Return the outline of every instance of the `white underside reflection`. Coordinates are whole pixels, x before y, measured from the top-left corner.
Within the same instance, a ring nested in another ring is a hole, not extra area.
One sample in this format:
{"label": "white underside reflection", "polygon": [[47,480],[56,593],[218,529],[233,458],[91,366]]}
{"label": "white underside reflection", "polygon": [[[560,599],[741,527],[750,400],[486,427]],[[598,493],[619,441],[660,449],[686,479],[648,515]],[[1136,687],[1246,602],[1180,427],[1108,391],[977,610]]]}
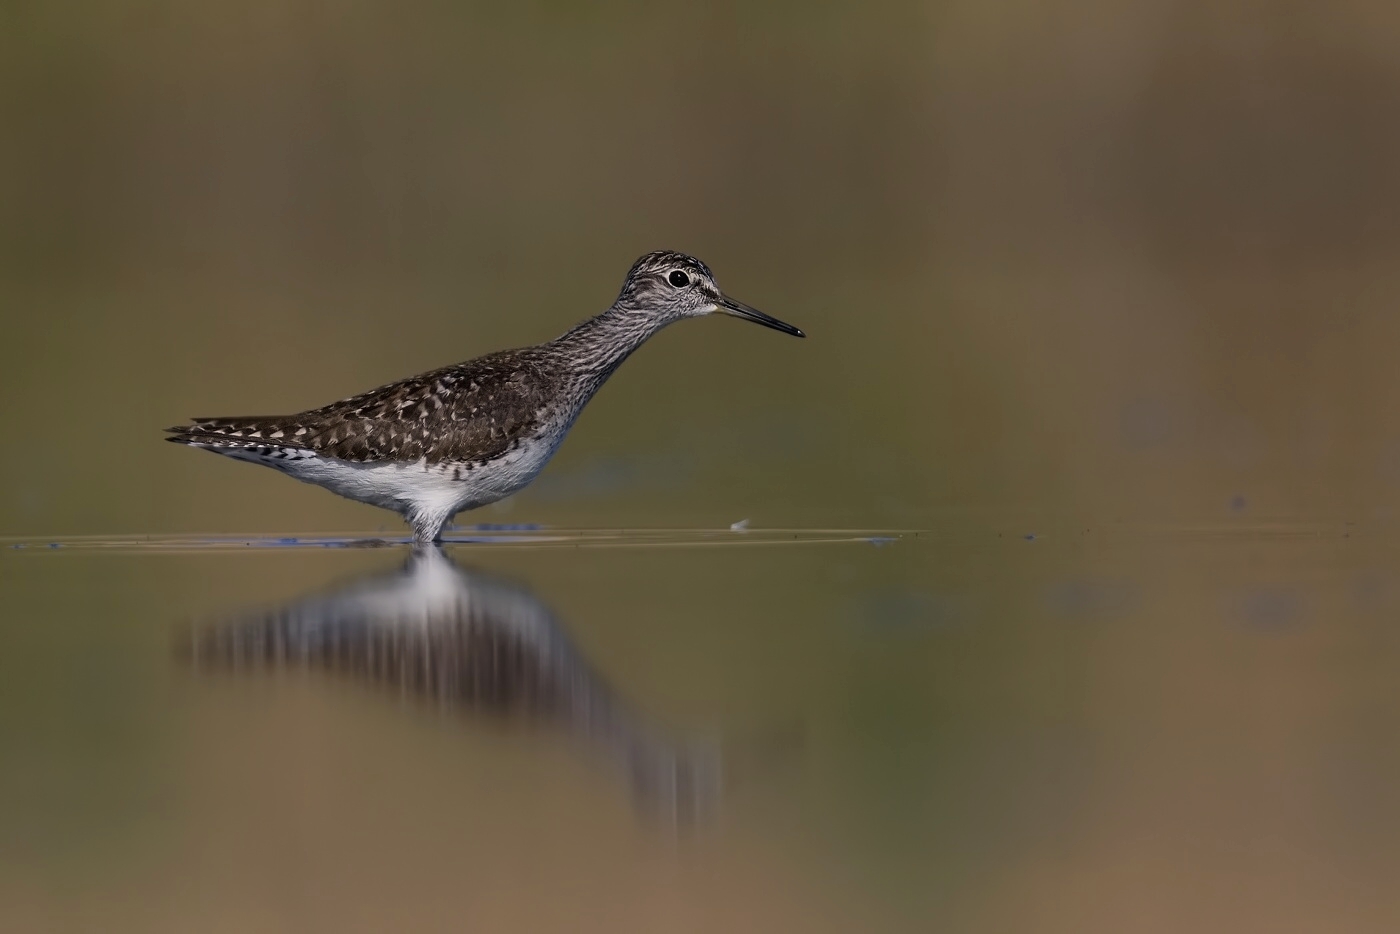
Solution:
{"label": "white underside reflection", "polygon": [[332,672],[451,708],[562,729],[582,737],[624,772],[632,799],[644,813],[672,826],[691,825],[716,813],[721,789],[721,755],[715,743],[679,739],[665,733],[617,696],[575,648],[552,611],[525,587],[456,565],[439,547],[417,548],[399,571],[355,578],[342,586],[283,605],[244,613],[227,620],[194,624],[180,645],[180,655],[202,670],[316,669]]}

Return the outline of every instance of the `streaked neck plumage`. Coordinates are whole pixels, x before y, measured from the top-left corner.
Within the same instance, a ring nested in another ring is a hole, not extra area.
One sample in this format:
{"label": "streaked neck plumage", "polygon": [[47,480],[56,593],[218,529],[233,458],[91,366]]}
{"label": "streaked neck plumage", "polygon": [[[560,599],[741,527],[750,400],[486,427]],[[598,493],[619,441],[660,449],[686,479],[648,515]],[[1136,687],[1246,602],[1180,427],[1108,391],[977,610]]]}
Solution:
{"label": "streaked neck plumage", "polygon": [[567,358],[572,370],[595,389],[602,384],[633,351],[674,319],[650,310],[617,303],[602,313],[579,324],[547,345]]}

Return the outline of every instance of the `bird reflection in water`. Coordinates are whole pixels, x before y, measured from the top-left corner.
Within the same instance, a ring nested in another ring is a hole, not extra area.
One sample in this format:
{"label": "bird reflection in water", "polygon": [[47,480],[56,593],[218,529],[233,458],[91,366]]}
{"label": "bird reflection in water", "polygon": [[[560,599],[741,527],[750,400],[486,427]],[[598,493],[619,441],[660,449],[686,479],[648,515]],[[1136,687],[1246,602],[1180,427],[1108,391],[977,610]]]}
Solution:
{"label": "bird reflection in water", "polygon": [[448,708],[548,725],[582,736],[624,770],[634,803],[646,814],[674,826],[690,826],[714,814],[720,790],[721,760],[718,748],[709,743],[680,741],[660,731],[618,697],[575,648],[551,610],[528,589],[485,573],[461,568],[436,546],[419,546],[399,571],[360,577],[332,590],[222,622],[195,626],[182,649],[200,669],[315,669],[331,671],[421,697]]}

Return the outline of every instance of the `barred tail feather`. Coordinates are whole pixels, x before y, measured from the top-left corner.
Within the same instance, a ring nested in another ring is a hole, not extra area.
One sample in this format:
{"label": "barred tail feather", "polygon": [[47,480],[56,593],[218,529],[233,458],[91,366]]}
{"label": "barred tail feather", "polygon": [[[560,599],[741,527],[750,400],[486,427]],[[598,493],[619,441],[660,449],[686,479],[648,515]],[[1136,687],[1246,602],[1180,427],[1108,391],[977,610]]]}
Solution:
{"label": "barred tail feather", "polygon": [[211,441],[222,440],[233,442],[246,441],[276,442],[280,444],[296,444],[296,429],[289,418],[282,416],[266,417],[202,418],[193,419],[191,424],[166,428],[167,432],[177,437],[170,440],[181,438]]}

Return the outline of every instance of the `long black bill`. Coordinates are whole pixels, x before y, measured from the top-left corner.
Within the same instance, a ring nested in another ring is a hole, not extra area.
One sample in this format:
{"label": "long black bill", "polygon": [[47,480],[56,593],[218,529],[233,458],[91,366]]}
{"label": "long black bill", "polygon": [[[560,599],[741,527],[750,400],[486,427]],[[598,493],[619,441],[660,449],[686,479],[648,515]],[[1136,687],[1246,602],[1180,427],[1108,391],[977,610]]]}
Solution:
{"label": "long black bill", "polygon": [[717,304],[719,309],[724,312],[800,338],[805,338],[804,332],[798,328],[779,320],[743,303],[725,296],[721,296]]}

